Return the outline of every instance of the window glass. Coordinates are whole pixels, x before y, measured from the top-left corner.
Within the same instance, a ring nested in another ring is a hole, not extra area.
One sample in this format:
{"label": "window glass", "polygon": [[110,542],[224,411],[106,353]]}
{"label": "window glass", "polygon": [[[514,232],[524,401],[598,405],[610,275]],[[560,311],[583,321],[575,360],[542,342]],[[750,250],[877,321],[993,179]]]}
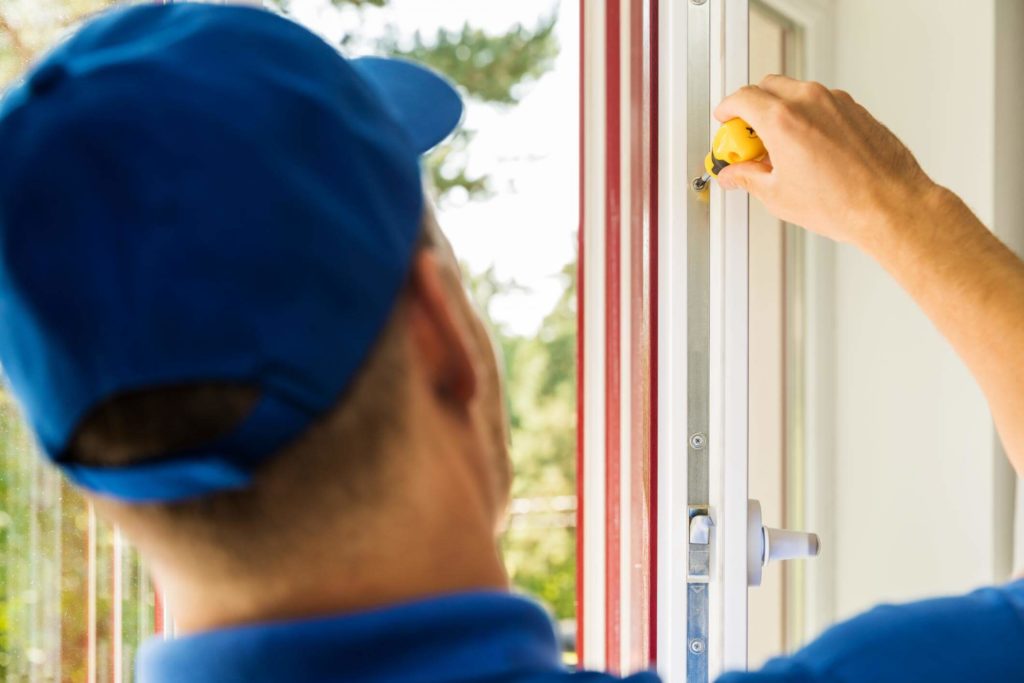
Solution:
{"label": "window glass", "polygon": [[575,273],[578,202],[578,2],[524,0],[514,3],[482,3],[471,0],[424,3],[419,0],[279,0],[275,5],[350,54],[384,53],[417,59],[446,74],[460,88],[468,104],[460,133],[425,159],[440,222],[463,263],[466,282],[492,330],[504,361],[516,477],[509,523],[502,543],[514,586],[544,601],[560,622],[570,650],[575,626],[575,438],[576,406],[575,351],[576,344]]}

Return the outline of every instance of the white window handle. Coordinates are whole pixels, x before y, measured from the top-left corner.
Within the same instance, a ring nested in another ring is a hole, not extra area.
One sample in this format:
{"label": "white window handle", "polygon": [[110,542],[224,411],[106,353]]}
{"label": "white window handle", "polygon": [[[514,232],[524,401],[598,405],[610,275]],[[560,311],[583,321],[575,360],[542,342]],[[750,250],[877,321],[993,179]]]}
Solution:
{"label": "white window handle", "polygon": [[757,587],[761,584],[763,568],[771,561],[813,558],[820,554],[820,540],[817,534],[812,533],[768,528],[763,525],[760,503],[755,500],[748,500],[748,585]]}

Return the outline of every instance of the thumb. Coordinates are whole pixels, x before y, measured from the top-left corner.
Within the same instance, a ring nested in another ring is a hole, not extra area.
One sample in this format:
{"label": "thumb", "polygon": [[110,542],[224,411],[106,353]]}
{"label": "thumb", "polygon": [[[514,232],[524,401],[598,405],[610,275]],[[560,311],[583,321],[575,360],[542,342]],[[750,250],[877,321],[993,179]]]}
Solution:
{"label": "thumb", "polygon": [[726,190],[739,189],[744,190],[756,197],[761,196],[766,188],[766,184],[772,173],[772,166],[767,161],[753,161],[729,165],[718,174],[718,180],[721,187]]}

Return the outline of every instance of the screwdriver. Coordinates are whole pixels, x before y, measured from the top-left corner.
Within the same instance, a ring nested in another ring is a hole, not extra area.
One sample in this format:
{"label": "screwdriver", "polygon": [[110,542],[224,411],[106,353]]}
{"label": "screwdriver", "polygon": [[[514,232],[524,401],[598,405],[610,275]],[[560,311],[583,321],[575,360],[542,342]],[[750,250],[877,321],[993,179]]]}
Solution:
{"label": "screwdriver", "polygon": [[754,129],[741,119],[733,118],[722,125],[715,134],[711,151],[705,159],[706,173],[692,181],[693,190],[700,192],[704,190],[712,177],[716,177],[721,170],[733,163],[762,160],[768,153]]}

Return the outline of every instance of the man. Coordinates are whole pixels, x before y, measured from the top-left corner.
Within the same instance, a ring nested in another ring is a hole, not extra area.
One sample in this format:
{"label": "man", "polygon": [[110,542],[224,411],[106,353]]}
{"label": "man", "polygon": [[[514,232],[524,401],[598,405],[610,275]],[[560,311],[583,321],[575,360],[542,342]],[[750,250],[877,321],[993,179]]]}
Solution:
{"label": "man", "polygon": [[[534,603],[511,595],[495,542],[511,480],[497,364],[489,339],[463,293],[454,256],[422,200],[417,156],[450,133],[462,113],[458,97],[442,79],[414,65],[386,60],[346,60],[305,29],[260,10],[188,4],[138,7],[112,13],[90,24],[38,65],[0,108],[0,362],[44,451],[138,545],[166,596],[178,630],[175,640],[150,643],[139,657],[142,682],[507,681],[608,680],[602,674],[564,673],[550,621]],[[1022,367],[1012,351],[1024,347],[1024,268],[948,193],[933,186],[898,142],[845,95],[776,77],[723,102],[719,117],[743,116],[759,129],[773,162],[728,168],[720,182],[760,195],[780,216],[872,251],[912,291],[959,348],[989,394],[1009,451],[1022,461]],[[1024,583],[961,598],[875,612],[833,630],[810,648],[757,674],[736,674],[727,681],[1006,681],[1024,673]]]}

